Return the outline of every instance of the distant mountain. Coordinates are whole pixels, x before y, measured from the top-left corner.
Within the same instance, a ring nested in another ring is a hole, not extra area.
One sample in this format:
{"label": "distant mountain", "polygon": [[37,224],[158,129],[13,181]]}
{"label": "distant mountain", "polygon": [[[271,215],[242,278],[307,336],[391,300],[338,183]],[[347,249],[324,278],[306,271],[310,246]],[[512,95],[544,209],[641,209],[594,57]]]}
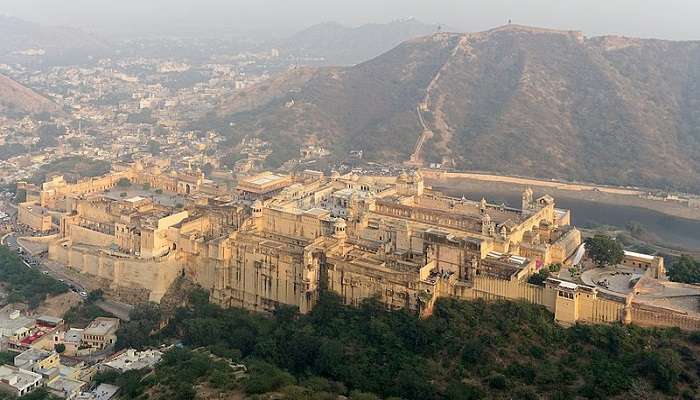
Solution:
{"label": "distant mountain", "polygon": [[285,54],[295,56],[321,59],[317,64],[328,65],[352,65],[369,60],[389,50],[404,41],[436,32],[438,26],[423,23],[415,19],[403,19],[384,24],[368,24],[357,27],[349,27],[336,23],[324,23],[312,26],[292,36],[280,45],[281,49]]}
{"label": "distant mountain", "polygon": [[700,42],[678,42],[609,36],[586,38],[580,32],[557,31],[510,25],[480,33],[456,34],[442,33],[408,41],[379,57],[353,67],[317,69],[290,77],[294,84],[264,83],[264,102],[246,97],[247,110],[241,107],[241,98],[233,98],[219,112],[224,121],[235,125],[234,135],[253,134],[269,138],[282,153],[292,156],[300,144],[310,141],[320,142],[341,155],[349,149],[363,149],[368,158],[383,161],[406,161],[418,146],[417,161],[445,162],[456,167],[522,175],[573,179],[606,183],[669,187],[700,191]]}
{"label": "distant mountain", "polygon": [[14,62],[30,60],[38,60],[51,63],[70,62],[80,61],[91,55],[102,54],[109,50],[109,46],[102,39],[81,30],[72,28],[46,26],[12,17],[0,16],[0,62]]}
{"label": "distant mountain", "polygon": [[39,113],[43,112],[56,113],[62,112],[61,108],[56,104],[32,90],[5,76],[0,75],[0,115],[7,113]]}

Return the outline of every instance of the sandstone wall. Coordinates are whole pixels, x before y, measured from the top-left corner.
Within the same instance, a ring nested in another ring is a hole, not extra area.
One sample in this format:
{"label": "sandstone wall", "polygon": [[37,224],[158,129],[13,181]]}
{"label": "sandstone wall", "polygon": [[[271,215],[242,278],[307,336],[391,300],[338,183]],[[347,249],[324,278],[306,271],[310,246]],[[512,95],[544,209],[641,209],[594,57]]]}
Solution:
{"label": "sandstone wall", "polygon": [[148,290],[149,294],[148,300],[158,302],[175,279],[181,274],[182,270],[176,256],[173,255],[156,259],[121,258],[109,255],[103,252],[95,252],[77,247],[65,247],[59,242],[49,245],[49,259],[66,265],[81,272],[107,281],[111,289],[117,290],[124,289]]}

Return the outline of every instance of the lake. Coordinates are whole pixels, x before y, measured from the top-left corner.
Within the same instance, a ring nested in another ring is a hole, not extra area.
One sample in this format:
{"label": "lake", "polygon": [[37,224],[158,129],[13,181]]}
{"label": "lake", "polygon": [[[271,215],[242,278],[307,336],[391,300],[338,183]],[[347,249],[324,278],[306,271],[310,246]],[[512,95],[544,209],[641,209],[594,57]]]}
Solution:
{"label": "lake", "polygon": [[[656,236],[665,243],[675,247],[681,247],[697,251],[700,250],[700,221],[672,216],[646,208],[605,203],[578,198],[573,195],[567,196],[560,193],[555,196],[556,207],[570,209],[572,214],[572,224],[577,226],[608,225],[624,228],[631,222],[635,222],[643,226],[646,231]],[[435,184],[435,188],[449,195],[457,197],[464,196],[473,200],[479,200],[484,196],[489,203],[496,204],[504,203],[515,208],[521,208],[521,190],[518,186],[511,190],[490,190],[486,189],[466,190],[451,188]],[[546,191],[535,189],[535,196],[544,195]]]}

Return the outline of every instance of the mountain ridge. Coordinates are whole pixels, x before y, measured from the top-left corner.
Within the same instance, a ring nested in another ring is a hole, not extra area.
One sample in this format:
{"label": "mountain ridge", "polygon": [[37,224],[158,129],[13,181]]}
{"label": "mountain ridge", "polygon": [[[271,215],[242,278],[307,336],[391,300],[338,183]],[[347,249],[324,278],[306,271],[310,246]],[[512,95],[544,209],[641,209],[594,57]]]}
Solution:
{"label": "mountain ridge", "polygon": [[389,50],[402,42],[411,38],[423,36],[435,32],[438,28],[438,24],[426,24],[414,18],[410,18],[383,23],[371,23],[353,27],[334,22],[326,22],[314,25],[300,31],[283,41],[280,46],[284,53],[296,56],[319,58],[320,65],[354,65],[375,57]]}
{"label": "mountain ridge", "polygon": [[[572,179],[606,183],[700,190],[700,115],[700,41],[674,41],[613,36],[586,37],[580,32],[507,25],[478,33],[439,33],[406,41],[380,56],[352,67],[314,69],[303,83],[242,114],[224,105],[219,115],[237,120],[238,127],[293,147],[313,139],[341,154],[349,149],[363,149],[370,159],[403,162],[420,146],[419,161],[443,163],[458,168],[540,177]],[[293,98],[293,108],[283,105]]]}

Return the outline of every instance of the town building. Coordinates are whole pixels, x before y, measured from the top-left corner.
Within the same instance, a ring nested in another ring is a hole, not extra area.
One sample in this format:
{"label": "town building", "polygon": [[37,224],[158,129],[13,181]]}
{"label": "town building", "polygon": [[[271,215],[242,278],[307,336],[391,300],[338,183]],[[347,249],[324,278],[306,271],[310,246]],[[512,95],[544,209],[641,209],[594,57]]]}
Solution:
{"label": "town building", "polygon": [[119,318],[98,317],[91,322],[82,332],[81,342],[81,346],[86,346],[98,350],[102,350],[114,346],[116,343],[117,337],[116,333],[119,327]]}
{"label": "town building", "polygon": [[0,365],[0,390],[15,396],[18,397],[23,396],[28,393],[41,386],[42,378],[39,374],[12,366],[4,365]]}
{"label": "town building", "polygon": [[112,355],[101,363],[102,367],[114,370],[122,373],[131,370],[137,370],[149,368],[152,368],[162,359],[163,353],[157,350],[151,350],[137,351],[133,349],[126,349]]}

